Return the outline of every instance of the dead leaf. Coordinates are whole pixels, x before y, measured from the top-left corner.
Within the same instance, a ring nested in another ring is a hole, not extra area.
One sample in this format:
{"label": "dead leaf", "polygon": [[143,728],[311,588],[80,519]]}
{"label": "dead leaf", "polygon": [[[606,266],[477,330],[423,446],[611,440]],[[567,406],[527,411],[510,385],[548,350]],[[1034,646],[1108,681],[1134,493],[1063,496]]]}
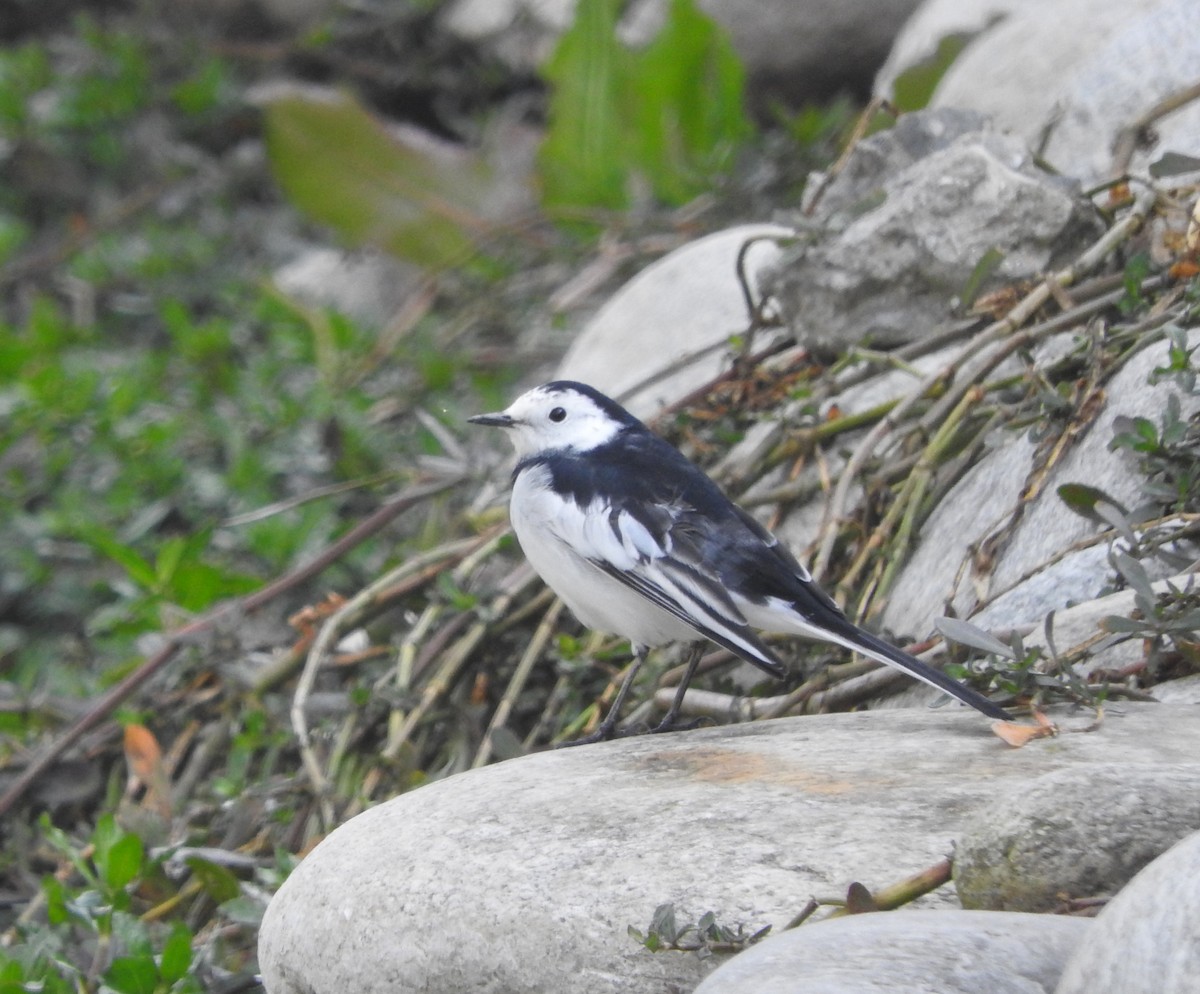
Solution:
{"label": "dead leaf", "polygon": [[171,804],[169,783],[163,763],[162,751],[153,733],[142,724],[128,724],[124,730],[124,750],[131,776],[130,793],[135,790],[137,782],[145,786],[144,806],[167,818],[171,817]]}
{"label": "dead leaf", "polygon": [[1014,722],[993,722],[992,727],[993,733],[1003,741],[1014,748],[1021,748],[1029,742],[1039,738],[1052,737],[1057,734],[1057,729],[1052,723],[1043,720],[1043,716],[1035,712],[1035,716],[1039,719],[1039,725],[1030,725]]}

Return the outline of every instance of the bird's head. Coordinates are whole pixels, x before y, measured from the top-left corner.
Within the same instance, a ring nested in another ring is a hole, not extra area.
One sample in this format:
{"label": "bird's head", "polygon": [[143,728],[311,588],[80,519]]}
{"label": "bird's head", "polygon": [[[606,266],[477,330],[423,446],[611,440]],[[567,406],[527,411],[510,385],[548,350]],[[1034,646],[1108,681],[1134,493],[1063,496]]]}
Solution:
{"label": "bird's head", "polygon": [[532,389],[520,396],[503,412],[473,416],[467,420],[473,423],[507,429],[519,459],[552,451],[586,452],[610,441],[624,430],[645,428],[641,423],[614,401],[587,385],[569,381],[555,381]]}

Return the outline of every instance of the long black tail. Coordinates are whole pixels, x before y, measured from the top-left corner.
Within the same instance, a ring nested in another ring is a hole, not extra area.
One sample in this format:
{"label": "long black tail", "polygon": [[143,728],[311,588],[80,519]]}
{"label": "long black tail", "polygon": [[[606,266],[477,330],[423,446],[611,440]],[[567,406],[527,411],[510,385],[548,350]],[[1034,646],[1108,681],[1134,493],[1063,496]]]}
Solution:
{"label": "long black tail", "polygon": [[848,619],[842,618],[843,623],[835,628],[823,624],[828,638],[888,665],[892,666],[950,695],[993,719],[1008,720],[1006,712],[996,704],[976,691],[958,682],[949,676],[851,623]]}

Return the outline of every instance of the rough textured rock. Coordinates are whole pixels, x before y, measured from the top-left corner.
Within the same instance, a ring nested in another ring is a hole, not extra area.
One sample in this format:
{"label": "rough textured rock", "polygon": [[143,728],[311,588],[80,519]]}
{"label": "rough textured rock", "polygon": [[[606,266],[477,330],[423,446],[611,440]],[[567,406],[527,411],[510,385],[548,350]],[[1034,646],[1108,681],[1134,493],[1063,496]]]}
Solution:
{"label": "rough textured rock", "polygon": [[1032,912],[1052,910],[1061,904],[1062,896],[1083,897],[1114,895],[1141,869],[1189,833],[1200,830],[1200,765],[1127,768],[1120,764],[1097,764],[1054,771],[1006,792],[975,812],[965,825],[955,850],[955,887],[965,908]]}
{"label": "rough textured rock", "polygon": [[[837,714],[621,740],[603,745],[537,754],[439,781],[367,811],[332,833],[297,868],[272,901],[260,931],[260,963],[269,994],[544,991],[649,992],[688,991],[717,964],[682,953],[651,954],[627,935],[628,925],[645,930],[657,905],[674,902],[682,921],[712,911],[721,924],[783,927],[814,893],[838,893],[854,880],[877,890],[944,858],[967,819],[1000,792],[1057,768],[1116,761],[1129,768],[1200,763],[1200,728],[1195,708],[1131,703],[1092,734],[1065,735],[1012,751],[991,736],[977,715],[942,709]],[[954,895],[945,888],[919,902],[925,908],[955,906]]]}
{"label": "rough textured rock", "polygon": [[805,926],[768,938],[724,964],[697,987],[695,994],[870,994],[894,994],[898,992],[934,992],[946,994],[1052,994],[1068,957],[1087,933],[1093,922],[1074,918],[1008,913],[946,911],[854,915]]}
{"label": "rough textured rock", "polygon": [[[907,23],[876,83],[876,92],[889,95],[897,74],[932,53],[940,39],[958,31],[976,35],[941,79],[930,106],[965,108],[985,113],[1032,147],[1041,148],[1045,159],[1062,172],[1091,184],[1110,176],[1115,135],[1160,100],[1194,82],[1196,59],[1200,49],[1200,8],[1193,0],[1063,0],[1050,4],[1016,0],[928,0]],[[1195,102],[1154,124],[1156,141],[1135,158],[1134,167],[1142,169],[1167,149],[1200,156],[1200,105]]]}
{"label": "rough textured rock", "polygon": [[[1158,424],[1168,394],[1179,390],[1170,379],[1148,384],[1151,371],[1166,364],[1167,346],[1158,342],[1134,356],[1106,387],[1106,406],[1042,481],[1037,498],[1023,507],[1020,496],[1037,467],[1037,446],[1027,436],[1001,432],[996,446],[951,489],[922,527],[921,540],[897,579],[884,614],[884,625],[900,632],[924,637],[949,601],[958,617],[968,617],[983,628],[1006,630],[1025,624],[1040,625],[1048,612],[1100,597],[1115,578],[1107,562],[1107,542],[1074,549],[1103,531],[1101,526],[1071,511],[1056,492],[1063,483],[1082,482],[1102,490],[1127,507],[1140,504],[1143,479],[1134,456],[1126,449],[1110,450],[1116,417],[1145,417]],[[973,569],[973,549],[990,547],[989,571],[983,576]],[[1144,563],[1154,579],[1171,575],[1177,567],[1150,559]],[[1184,419],[1200,410],[1200,397],[1180,396]],[[1200,343],[1200,329],[1189,337],[1190,344]]]}
{"label": "rough textured rock", "polygon": [[[780,257],[777,240],[792,235],[790,229],[778,225],[748,224],[718,232],[690,243],[649,265],[613,295],[576,338],[560,366],[558,376],[584,381],[615,397],[665,371],[677,367],[661,379],[624,398],[624,405],[643,418],[714,378],[728,361],[728,349],[721,347],[732,335],[745,332],[750,319],[737,273],[737,257],[747,242],[754,241],[746,253],[746,271],[751,278]],[[706,349],[708,353],[688,363],[682,360]]]}
{"label": "rough textured rock", "polygon": [[[780,0],[699,0],[699,7],[726,29],[747,73],[752,100],[764,106],[778,100],[799,105],[848,89],[865,91],[904,22],[916,6],[916,0],[809,0],[801,4]],[[443,23],[462,38],[484,44],[512,66],[529,72],[541,64],[573,17],[575,0],[459,0],[448,6]],[[655,35],[669,0],[636,0],[623,6],[622,35],[632,44],[642,44]]]}
{"label": "rough textured rock", "polygon": [[970,114],[924,112],[903,117],[894,129],[866,140],[856,149],[844,174],[835,179],[819,202],[815,225],[786,254],[771,287],[790,326],[803,342],[835,347],[863,341],[892,344],[920,338],[951,319],[950,306],[989,252],[1003,254],[982,288],[1040,275],[1074,256],[1102,230],[1093,208],[1069,186],[1038,169],[1019,141],[992,131]]}
{"label": "rough textured rock", "polygon": [[1154,690],[1154,697],[1164,703],[1200,705],[1200,674],[1193,675],[1165,682],[1156,686]]}
{"label": "rough textured rock", "polygon": [[1187,837],[1147,867],[1102,911],[1069,960],[1055,994],[1194,994],[1200,986],[1200,831]]}

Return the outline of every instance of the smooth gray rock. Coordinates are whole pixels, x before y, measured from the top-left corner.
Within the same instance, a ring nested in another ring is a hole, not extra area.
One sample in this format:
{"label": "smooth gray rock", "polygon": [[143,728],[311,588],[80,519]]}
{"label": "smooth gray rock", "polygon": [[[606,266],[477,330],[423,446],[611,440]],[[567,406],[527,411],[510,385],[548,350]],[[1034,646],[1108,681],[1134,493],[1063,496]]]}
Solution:
{"label": "smooth gray rock", "polygon": [[[595,746],[536,754],[436,782],[369,810],[334,831],[296,869],[271,902],[260,930],[259,960],[269,994],[558,992],[571,990],[607,994],[690,990],[718,961],[681,953],[651,954],[626,934],[629,925],[645,931],[657,906],[668,902],[694,921],[710,910],[721,924],[781,928],[815,894],[842,893],[853,880],[880,889],[945,858],[968,818],[1003,790],[1055,769],[1117,760],[1131,769],[1168,763],[1200,765],[1200,728],[1195,708],[1131,703],[1092,734],[1065,735],[1012,750],[993,737],[977,714],[944,709],[837,714],[627,739]],[[954,907],[955,896],[946,887],[918,902],[924,908]]]}
{"label": "smooth gray rock", "polygon": [[1165,682],[1156,686],[1154,690],[1154,697],[1163,703],[1200,705],[1200,673]]}
{"label": "smooth gray rock", "polygon": [[[714,378],[728,364],[730,336],[747,331],[750,317],[737,275],[737,258],[747,244],[745,269],[757,294],[757,274],[780,258],[779,240],[792,236],[791,229],[775,224],[746,224],[707,235],[655,261],[622,286],[590,321],[574,341],[559,367],[558,377],[584,381],[613,396],[623,397],[624,406],[644,418]],[[627,391],[661,374],[661,378],[625,397]]]}
{"label": "smooth gray rock", "polygon": [[1073,898],[1114,895],[1140,870],[1189,833],[1200,830],[1200,766],[1189,764],[1129,768],[1119,763],[1074,766],[1051,772],[1006,792],[975,812],[964,826],[956,847],[954,885],[965,908],[1027,912],[1050,911],[1062,903],[1063,895]]}
{"label": "smooth gray rock", "polygon": [[309,307],[333,309],[369,326],[382,327],[403,307],[405,300],[415,292],[424,276],[420,268],[379,252],[365,251],[346,251],[330,248],[312,248],[278,269],[273,276],[273,281],[280,291]]}
{"label": "smooth gray rock", "polygon": [[1149,865],[1102,911],[1067,963],[1055,994],[1193,994],[1200,989],[1200,832],[1190,835]]}
{"label": "smooth gray rock", "polygon": [[[890,95],[897,75],[934,52],[940,40],[957,32],[974,36],[937,85],[930,106],[964,108],[982,112],[1042,154],[1056,168],[1089,184],[1110,178],[1116,134],[1159,101],[1193,83],[1200,46],[1200,6],[1192,0],[1058,0],[1050,4],[1019,0],[926,0],[905,26],[875,84],[877,95]],[[1142,170],[1168,149],[1194,156],[1200,155],[1200,104],[1193,102],[1154,123],[1152,141],[1134,157],[1133,168]]]}
{"label": "smooth gray rock", "polygon": [[957,112],[922,112],[901,118],[895,131],[866,139],[852,154],[845,178],[837,177],[818,204],[815,225],[787,253],[770,288],[780,301],[787,322],[803,343],[834,347],[856,343],[893,344],[915,340],[945,324],[951,317],[951,306],[988,252],[998,251],[1003,256],[982,285],[984,290],[1039,275],[1077,254],[1103,230],[1092,206],[1068,186],[1040,170],[1019,141],[982,127],[963,129],[974,120]]}
{"label": "smooth gray rock", "polygon": [[1051,994],[1069,956],[1087,934],[1093,922],[1076,918],[1012,913],[944,910],[940,911],[859,914],[800,927],[766,939],[725,963],[696,988],[695,994],[896,994],[900,992],[933,992],[943,994]]}

